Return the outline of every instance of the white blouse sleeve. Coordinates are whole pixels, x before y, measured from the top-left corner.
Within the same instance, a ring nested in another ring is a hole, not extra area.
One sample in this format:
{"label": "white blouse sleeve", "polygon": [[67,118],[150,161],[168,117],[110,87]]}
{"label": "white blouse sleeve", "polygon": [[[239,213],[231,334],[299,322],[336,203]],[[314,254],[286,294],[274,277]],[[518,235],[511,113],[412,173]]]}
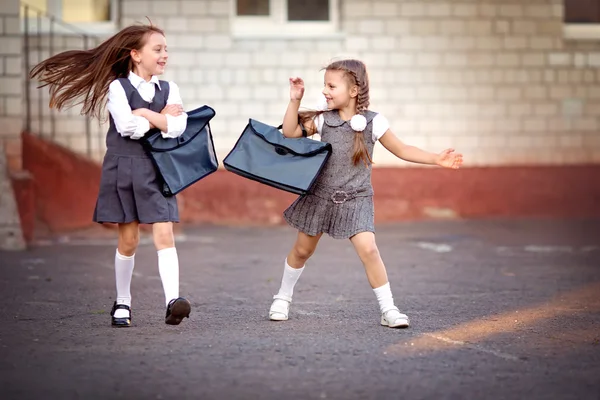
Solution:
{"label": "white blouse sleeve", "polygon": [[[187,115],[185,112],[178,116],[173,116],[169,114],[165,114],[167,121],[167,132],[161,132],[164,138],[175,138],[180,136],[185,130],[187,126]],[[169,96],[167,100],[167,104],[183,104],[180,94],[179,87],[173,82],[169,80],[169,85],[170,89]]]}
{"label": "white blouse sleeve", "polygon": [[150,124],[148,120],[140,116],[133,115],[124,89],[118,80],[114,80],[109,86],[107,102],[107,108],[114,121],[116,129],[122,137],[129,137],[132,139],[139,139],[145,135],[150,129]]}
{"label": "white blouse sleeve", "polygon": [[377,114],[374,118],[372,122],[372,136],[373,142],[378,141],[387,131],[390,127],[389,121],[381,114]]}

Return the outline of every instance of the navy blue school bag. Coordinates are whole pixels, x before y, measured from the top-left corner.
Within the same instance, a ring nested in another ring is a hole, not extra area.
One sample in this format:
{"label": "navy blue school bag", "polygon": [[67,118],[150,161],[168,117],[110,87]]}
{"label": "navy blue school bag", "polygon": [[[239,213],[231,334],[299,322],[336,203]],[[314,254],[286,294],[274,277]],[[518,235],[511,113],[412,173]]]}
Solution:
{"label": "navy blue school bag", "polygon": [[218,169],[218,162],[215,151],[209,122],[215,115],[215,110],[206,105],[188,112],[187,125],[185,131],[178,138],[163,138],[159,130],[143,138],[142,142],[147,153],[152,160],[163,183],[161,190],[164,196],[170,196],[174,195]]}
{"label": "navy blue school bag", "polygon": [[244,177],[282,190],[297,194],[304,194],[308,192],[326,163],[331,153],[332,149],[330,144],[305,137],[297,138],[285,138],[279,130],[281,126],[277,128],[252,119],[251,118],[234,147],[223,161],[225,168],[234,173]]}

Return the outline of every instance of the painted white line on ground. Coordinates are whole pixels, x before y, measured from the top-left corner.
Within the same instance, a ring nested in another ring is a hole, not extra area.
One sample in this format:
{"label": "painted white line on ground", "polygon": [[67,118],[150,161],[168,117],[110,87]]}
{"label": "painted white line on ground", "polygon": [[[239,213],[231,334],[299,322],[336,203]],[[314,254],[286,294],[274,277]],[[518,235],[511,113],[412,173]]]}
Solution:
{"label": "painted white line on ground", "polygon": [[[117,238],[100,238],[92,239],[80,238],[72,239],[69,237],[63,237],[53,240],[41,240],[34,242],[34,245],[47,247],[56,245],[56,244],[72,246],[106,246],[111,245],[116,246],[117,242]],[[199,236],[180,234],[182,235],[175,235],[175,241],[176,245],[179,243],[192,243],[211,244],[216,243],[215,238],[206,236]],[[153,238],[150,236],[140,237],[139,245],[142,246],[149,245],[153,245]]]}
{"label": "painted white line on ground", "polygon": [[42,258],[31,258],[29,259],[25,259],[21,261],[21,264],[24,265],[41,265],[46,263],[46,260]]}
{"label": "painted white line on ground", "polygon": [[453,249],[453,247],[447,244],[443,243],[417,242],[417,246],[419,247],[426,250],[430,250],[438,253],[442,253],[451,252]]}
{"label": "painted white line on ground", "polygon": [[529,245],[524,247],[524,250],[529,252],[544,253],[569,252],[573,252],[573,248],[570,246],[547,246],[533,245]]}
{"label": "painted white line on ground", "polygon": [[581,252],[590,252],[595,251],[600,249],[600,247],[598,246],[585,246],[580,249]]}
{"label": "painted white line on ground", "polygon": [[568,253],[587,253],[600,250],[600,246],[590,245],[578,247],[563,245],[549,246],[551,245],[527,245],[522,247],[518,246],[513,247],[501,246],[497,246],[495,249],[496,253],[500,255],[515,255],[521,252],[525,252],[543,254]]}

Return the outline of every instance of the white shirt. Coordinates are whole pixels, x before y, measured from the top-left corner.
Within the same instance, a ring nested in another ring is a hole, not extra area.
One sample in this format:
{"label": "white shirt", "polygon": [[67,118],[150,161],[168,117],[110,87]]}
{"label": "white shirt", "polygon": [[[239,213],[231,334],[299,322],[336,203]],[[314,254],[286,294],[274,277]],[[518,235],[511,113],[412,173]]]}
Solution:
{"label": "white shirt", "polygon": [[[139,139],[145,135],[150,129],[150,123],[146,118],[139,116],[133,115],[124,89],[118,80],[114,80],[109,86],[107,108],[113,118],[117,131],[123,136],[128,136],[132,139]],[[154,98],[156,87],[160,90],[159,80],[157,76],[152,76],[151,80],[147,83],[143,78],[130,71],[128,78],[133,86],[144,100],[150,102]],[[163,137],[169,137],[174,138],[180,136],[184,131],[187,125],[187,114],[183,113],[177,116],[166,114],[167,124],[167,132],[161,132]],[[167,100],[167,104],[182,104],[179,88],[174,82],[169,81],[169,95]]]}
{"label": "white shirt", "polygon": [[[377,114],[372,121],[372,139],[374,143],[378,140],[386,133],[390,126],[389,121],[381,114]],[[324,117],[322,113],[315,118],[315,124],[317,128],[317,133],[320,135],[324,124]]]}

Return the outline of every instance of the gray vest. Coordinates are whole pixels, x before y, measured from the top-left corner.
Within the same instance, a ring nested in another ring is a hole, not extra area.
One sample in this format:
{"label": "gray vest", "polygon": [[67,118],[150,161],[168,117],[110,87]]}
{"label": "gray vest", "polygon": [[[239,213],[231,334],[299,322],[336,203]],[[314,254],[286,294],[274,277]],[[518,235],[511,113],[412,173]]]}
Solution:
{"label": "gray vest", "polygon": [[[321,134],[322,141],[332,144],[332,153],[325,167],[319,176],[317,183],[332,188],[337,188],[346,190],[371,187],[371,165],[366,166],[362,161],[358,165],[354,165],[352,161],[354,137],[355,133],[352,129],[349,121],[344,121],[339,115],[337,109],[323,113],[324,123]],[[363,140],[372,159],[373,153],[374,143],[372,139],[372,120],[378,114],[369,110],[362,114],[367,118],[367,126],[363,132]]]}
{"label": "gray vest", "polygon": [[[146,108],[159,113],[166,105],[168,99],[170,86],[167,81],[159,81],[161,89],[156,88],[155,95],[151,102],[145,101],[127,78],[117,78],[123,87],[129,103],[132,110],[142,108]],[[110,125],[106,137],[107,154],[126,156],[147,156],[141,144],[140,140],[134,140],[127,137],[123,137],[117,130],[112,116],[109,116]],[[146,136],[156,132],[156,128],[147,132]]]}

